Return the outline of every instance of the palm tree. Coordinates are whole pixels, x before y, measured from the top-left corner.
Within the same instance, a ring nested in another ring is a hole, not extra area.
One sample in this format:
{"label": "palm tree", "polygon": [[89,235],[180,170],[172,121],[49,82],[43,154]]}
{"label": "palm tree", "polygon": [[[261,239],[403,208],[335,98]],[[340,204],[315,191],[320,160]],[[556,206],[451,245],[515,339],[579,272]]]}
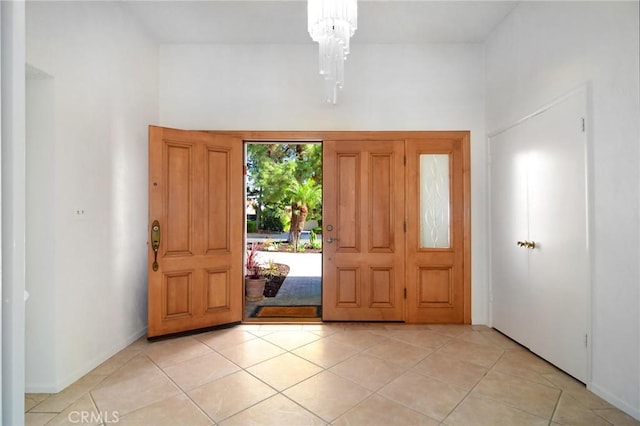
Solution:
{"label": "palm tree", "polygon": [[309,211],[312,210],[321,203],[322,195],[322,190],[321,186],[317,185],[313,179],[308,179],[301,184],[296,179],[291,183],[287,191],[289,196],[292,210],[291,225],[291,232],[295,251],[297,252],[300,234],[303,230]]}

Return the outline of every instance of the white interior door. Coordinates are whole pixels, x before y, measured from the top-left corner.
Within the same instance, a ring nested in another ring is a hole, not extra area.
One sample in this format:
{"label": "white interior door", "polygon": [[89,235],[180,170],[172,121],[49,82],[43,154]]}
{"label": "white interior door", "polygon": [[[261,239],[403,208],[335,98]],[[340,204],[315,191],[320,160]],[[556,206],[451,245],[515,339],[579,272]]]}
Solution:
{"label": "white interior door", "polygon": [[583,120],[586,116],[586,97],[584,92],[580,92],[530,120],[536,132],[531,132],[529,162],[529,239],[537,244],[534,250],[528,250],[530,258],[530,280],[532,287],[532,301],[537,310],[531,314],[536,323],[531,338],[530,349],[583,382],[587,381],[587,354],[588,306],[590,283],[588,243],[586,157],[586,134],[583,130]]}
{"label": "white interior door", "polygon": [[525,346],[529,345],[530,304],[528,268],[528,252],[517,245],[517,241],[528,240],[528,199],[527,195],[528,155],[525,144],[526,126],[514,128],[495,137],[490,140],[491,158],[491,232],[492,236],[491,255],[492,285],[492,322],[494,327]]}
{"label": "white interior door", "polygon": [[[587,344],[590,280],[588,241],[587,165],[586,136],[583,123],[586,116],[586,93],[580,91],[521,123],[491,138],[491,232],[492,314],[494,327],[521,343],[542,357],[582,381],[587,382]],[[536,245],[527,247],[518,246],[518,241]]]}

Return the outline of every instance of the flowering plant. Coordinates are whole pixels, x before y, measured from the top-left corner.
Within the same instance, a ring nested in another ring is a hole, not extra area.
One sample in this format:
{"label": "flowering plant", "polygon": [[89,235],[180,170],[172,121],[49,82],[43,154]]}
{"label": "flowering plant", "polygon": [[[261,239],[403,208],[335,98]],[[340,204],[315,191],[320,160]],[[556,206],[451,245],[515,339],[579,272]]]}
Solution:
{"label": "flowering plant", "polygon": [[250,249],[247,253],[246,264],[246,276],[253,279],[260,278],[260,264],[257,259],[258,246],[256,243],[252,243]]}

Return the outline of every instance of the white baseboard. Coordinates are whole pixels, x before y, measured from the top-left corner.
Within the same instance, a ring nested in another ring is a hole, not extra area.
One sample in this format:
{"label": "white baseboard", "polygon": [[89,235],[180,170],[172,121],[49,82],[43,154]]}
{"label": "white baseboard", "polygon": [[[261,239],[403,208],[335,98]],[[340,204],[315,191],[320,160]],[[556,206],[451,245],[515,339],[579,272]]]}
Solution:
{"label": "white baseboard", "polygon": [[640,420],[640,406],[633,407],[626,402],[622,400],[605,389],[598,386],[597,384],[591,383],[589,387],[589,390],[609,403],[619,409],[638,420]]}
{"label": "white baseboard", "polygon": [[147,326],[143,328],[133,333],[129,336],[113,346],[113,348],[104,353],[99,355],[88,361],[82,366],[78,368],[64,378],[53,383],[25,383],[25,393],[58,393],[97,367],[117,353],[131,344],[147,333]]}

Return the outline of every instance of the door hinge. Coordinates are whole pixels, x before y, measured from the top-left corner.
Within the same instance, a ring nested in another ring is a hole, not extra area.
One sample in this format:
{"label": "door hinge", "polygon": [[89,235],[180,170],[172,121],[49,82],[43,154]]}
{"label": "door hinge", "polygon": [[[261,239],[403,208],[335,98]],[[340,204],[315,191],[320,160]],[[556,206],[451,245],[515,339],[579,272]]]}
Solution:
{"label": "door hinge", "polygon": [[584,337],[584,343],[586,349],[588,346],[588,334],[585,334]]}
{"label": "door hinge", "polygon": [[406,221],[404,221],[403,224],[403,229],[406,234],[407,228]]}
{"label": "door hinge", "polygon": [[585,132],[586,130],[586,124],[585,119],[583,116],[581,119],[581,128],[582,132]]}
{"label": "door hinge", "polygon": [[248,169],[246,164],[244,165],[243,166],[243,174],[245,177],[248,173]]}
{"label": "door hinge", "polygon": [[407,161],[406,156],[407,155],[403,156],[403,165],[406,166]]}
{"label": "door hinge", "polygon": [[407,299],[407,290],[408,289],[404,288],[404,299]]}

